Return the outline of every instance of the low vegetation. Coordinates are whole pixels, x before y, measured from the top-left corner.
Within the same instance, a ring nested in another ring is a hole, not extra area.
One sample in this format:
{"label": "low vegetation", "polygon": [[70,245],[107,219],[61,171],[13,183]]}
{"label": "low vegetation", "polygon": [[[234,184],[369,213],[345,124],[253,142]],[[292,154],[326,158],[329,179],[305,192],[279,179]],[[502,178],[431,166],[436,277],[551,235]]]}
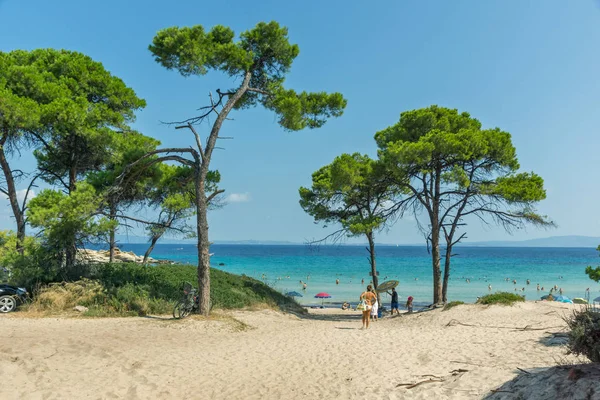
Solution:
{"label": "low vegetation", "polygon": [[487,295],[480,297],[477,301],[478,304],[491,305],[491,304],[512,305],[517,302],[524,302],[525,300],[524,296],[518,295],[513,293],[505,292],[498,292],[496,293]]}
{"label": "low vegetation", "polygon": [[[151,314],[171,314],[175,302],[182,296],[182,282],[194,282],[197,272],[196,266],[178,265],[144,266],[137,264],[108,264],[95,266],[93,271],[89,271],[89,277],[73,282],[51,283],[38,289],[33,302],[28,309],[35,312],[56,313],[71,311],[77,304],[89,308],[83,315],[92,316],[141,316]],[[296,302],[258,281],[246,276],[239,276],[215,269],[211,269],[212,290],[211,295],[215,308],[226,309],[257,308],[276,308],[299,312],[304,311]]]}
{"label": "low vegetation", "polygon": [[446,311],[456,306],[464,304],[466,304],[462,301],[452,301],[450,302],[449,302],[444,306],[443,311]]}
{"label": "low vegetation", "polygon": [[570,317],[564,318],[570,329],[569,338],[567,345],[569,353],[577,355],[583,355],[589,359],[592,363],[600,363],[600,310],[591,307],[587,307],[581,310],[575,311]]}

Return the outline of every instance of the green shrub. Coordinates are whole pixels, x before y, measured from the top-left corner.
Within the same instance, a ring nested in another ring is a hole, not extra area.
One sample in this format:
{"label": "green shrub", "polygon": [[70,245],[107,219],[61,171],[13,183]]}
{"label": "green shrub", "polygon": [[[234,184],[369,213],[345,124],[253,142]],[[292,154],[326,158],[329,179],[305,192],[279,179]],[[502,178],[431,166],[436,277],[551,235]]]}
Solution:
{"label": "green shrub", "polygon": [[[95,265],[87,271],[93,279],[86,278],[73,282],[52,283],[38,291],[36,298],[30,309],[42,312],[58,312],[71,311],[75,305],[83,305],[90,309],[83,315],[90,316],[119,316],[157,314],[170,314],[175,304],[182,296],[182,283],[188,282],[197,287],[197,268],[189,265],[175,265],[143,266],[139,264],[115,263],[116,264]],[[300,312],[304,311],[295,301],[272,289],[260,281],[244,276],[239,276],[215,269],[211,269],[211,297],[214,308],[229,309],[260,307],[266,306]]]}
{"label": "green shrub", "polygon": [[444,306],[443,311],[446,311],[456,306],[464,304],[466,304],[462,301],[453,301],[448,303]]}
{"label": "green shrub", "polygon": [[[171,301],[178,301],[182,294],[182,284],[187,281],[197,288],[197,267],[190,265],[170,265],[148,266],[130,263],[116,263],[95,266],[93,277],[100,280],[110,291],[130,284],[141,286],[147,291],[149,297]],[[250,277],[231,274],[211,267],[211,299],[215,308],[228,309],[234,309],[263,306],[286,308],[301,312],[302,308],[293,300],[274,290],[263,283]]]}
{"label": "green shrub", "polygon": [[577,355],[585,355],[591,362],[600,363],[600,312],[596,309],[588,307],[582,310],[573,312],[572,317],[564,318],[570,329],[569,336],[569,340],[567,344],[568,352]]}
{"label": "green shrub", "polygon": [[477,300],[477,303],[482,304],[488,305],[493,304],[512,305],[516,302],[521,302],[525,301],[524,296],[518,295],[513,293],[505,292],[498,292],[493,294],[489,294],[481,297]]}

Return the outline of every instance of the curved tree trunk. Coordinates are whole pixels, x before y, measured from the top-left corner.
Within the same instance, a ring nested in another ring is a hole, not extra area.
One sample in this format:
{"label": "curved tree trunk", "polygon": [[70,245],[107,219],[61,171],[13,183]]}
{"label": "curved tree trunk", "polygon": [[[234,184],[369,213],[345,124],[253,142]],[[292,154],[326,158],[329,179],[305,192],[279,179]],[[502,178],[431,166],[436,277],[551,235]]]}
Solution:
{"label": "curved tree trunk", "polygon": [[212,152],[214,150],[219,133],[223,122],[235,105],[247,91],[252,74],[249,70],[245,74],[243,82],[234,94],[230,96],[227,102],[223,108],[219,113],[211,129],[204,153],[198,142],[199,151],[203,159],[195,161],[198,166],[195,173],[196,187],[197,226],[198,242],[198,281],[200,301],[199,306],[201,314],[208,316],[210,311],[210,256],[209,251],[210,243],[208,235],[208,217],[207,219],[208,203],[205,191],[205,183],[209,168]]}
{"label": "curved tree trunk", "polygon": [[162,235],[156,235],[156,234],[152,236],[151,241],[149,248],[145,252],[142,264],[145,265],[147,264],[147,261],[155,246],[157,242]]}
{"label": "curved tree trunk", "polygon": [[7,159],[4,147],[9,135],[5,132],[0,139],[0,164],[5,178],[6,184],[7,197],[8,197],[17,226],[17,239],[16,248],[19,254],[23,255],[24,249],[25,231],[26,227],[24,215],[18,201],[14,178]]}

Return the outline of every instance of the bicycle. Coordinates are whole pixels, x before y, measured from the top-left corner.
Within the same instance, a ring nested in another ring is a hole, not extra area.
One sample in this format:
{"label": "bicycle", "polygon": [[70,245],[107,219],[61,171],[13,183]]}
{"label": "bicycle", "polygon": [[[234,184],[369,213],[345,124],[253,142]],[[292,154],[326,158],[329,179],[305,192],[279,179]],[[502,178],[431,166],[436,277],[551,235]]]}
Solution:
{"label": "bicycle", "polygon": [[[183,285],[183,296],[176,304],[173,311],[173,317],[176,319],[182,319],[186,317],[193,312],[197,312],[199,309],[199,298],[198,291],[192,287],[191,283],[185,282]],[[212,310],[213,303],[211,298],[209,301],[209,310]]]}

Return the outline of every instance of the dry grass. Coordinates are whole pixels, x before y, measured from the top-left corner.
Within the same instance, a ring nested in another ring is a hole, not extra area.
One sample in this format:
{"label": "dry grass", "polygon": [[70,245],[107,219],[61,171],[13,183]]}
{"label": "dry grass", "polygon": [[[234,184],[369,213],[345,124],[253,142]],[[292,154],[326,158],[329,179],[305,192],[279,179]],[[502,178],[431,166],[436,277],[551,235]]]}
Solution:
{"label": "dry grass", "polygon": [[90,306],[96,303],[106,296],[105,289],[99,282],[85,279],[75,282],[70,282],[54,283],[40,289],[34,298],[34,301],[25,308],[30,313],[59,313],[67,311],[72,311],[75,306],[79,305]]}

